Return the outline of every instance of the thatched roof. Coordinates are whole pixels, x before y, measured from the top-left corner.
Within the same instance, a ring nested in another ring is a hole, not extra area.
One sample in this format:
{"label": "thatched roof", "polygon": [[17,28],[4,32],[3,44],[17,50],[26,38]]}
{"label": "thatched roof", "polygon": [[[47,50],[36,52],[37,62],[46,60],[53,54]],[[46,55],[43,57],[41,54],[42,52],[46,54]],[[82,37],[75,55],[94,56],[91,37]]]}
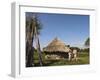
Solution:
{"label": "thatched roof", "polygon": [[68,47],[61,41],[57,38],[55,38],[48,46],[43,49],[44,52],[69,52],[70,48]]}

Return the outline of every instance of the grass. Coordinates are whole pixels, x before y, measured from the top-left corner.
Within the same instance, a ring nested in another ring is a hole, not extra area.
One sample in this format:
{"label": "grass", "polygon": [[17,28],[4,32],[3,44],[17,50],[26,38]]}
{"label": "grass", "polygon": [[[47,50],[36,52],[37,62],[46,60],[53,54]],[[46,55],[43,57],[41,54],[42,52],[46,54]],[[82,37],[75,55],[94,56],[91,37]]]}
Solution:
{"label": "grass", "polygon": [[[78,65],[89,64],[89,53],[87,52],[81,52],[80,51],[79,56],[77,61],[73,60],[74,61],[68,61],[67,59],[55,60],[45,60],[44,55],[45,57],[45,53],[44,52],[42,56],[43,62],[43,66],[54,66],[67,65]],[[37,52],[35,52],[34,55],[34,60],[35,66],[41,66],[39,64],[39,60]]]}

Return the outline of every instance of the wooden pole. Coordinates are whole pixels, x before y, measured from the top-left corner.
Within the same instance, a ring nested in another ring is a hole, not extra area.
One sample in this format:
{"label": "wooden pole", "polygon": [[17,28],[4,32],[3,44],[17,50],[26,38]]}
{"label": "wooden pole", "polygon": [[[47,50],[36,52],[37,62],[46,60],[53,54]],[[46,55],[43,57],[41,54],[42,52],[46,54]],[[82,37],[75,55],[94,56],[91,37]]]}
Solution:
{"label": "wooden pole", "polygon": [[42,55],[40,47],[39,39],[37,34],[37,30],[35,26],[35,37],[36,43],[37,51],[39,55],[39,58],[40,66],[44,65],[42,63]]}

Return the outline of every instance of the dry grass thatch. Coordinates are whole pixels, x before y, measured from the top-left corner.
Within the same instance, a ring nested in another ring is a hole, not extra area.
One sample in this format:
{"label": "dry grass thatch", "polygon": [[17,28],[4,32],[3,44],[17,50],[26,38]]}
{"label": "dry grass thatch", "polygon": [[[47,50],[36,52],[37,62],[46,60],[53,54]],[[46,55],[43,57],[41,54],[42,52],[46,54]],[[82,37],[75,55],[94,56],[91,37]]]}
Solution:
{"label": "dry grass thatch", "polygon": [[61,41],[57,38],[55,38],[48,46],[43,49],[44,52],[69,52],[70,48],[68,47]]}

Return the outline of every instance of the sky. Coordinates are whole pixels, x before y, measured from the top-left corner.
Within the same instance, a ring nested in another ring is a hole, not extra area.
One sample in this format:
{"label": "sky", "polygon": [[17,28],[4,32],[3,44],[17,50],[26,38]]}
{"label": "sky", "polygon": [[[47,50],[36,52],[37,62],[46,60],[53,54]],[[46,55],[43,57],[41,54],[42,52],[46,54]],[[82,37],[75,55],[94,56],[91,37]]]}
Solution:
{"label": "sky", "polygon": [[[67,45],[79,47],[82,47],[84,45],[85,41],[89,36],[89,15],[83,15],[67,14],[59,14],[43,13],[37,13],[39,19],[42,24],[42,28],[43,27],[41,31],[39,36],[41,48],[45,47],[56,37],[62,41]],[[30,13],[27,13],[27,15],[31,15],[32,16]]]}

